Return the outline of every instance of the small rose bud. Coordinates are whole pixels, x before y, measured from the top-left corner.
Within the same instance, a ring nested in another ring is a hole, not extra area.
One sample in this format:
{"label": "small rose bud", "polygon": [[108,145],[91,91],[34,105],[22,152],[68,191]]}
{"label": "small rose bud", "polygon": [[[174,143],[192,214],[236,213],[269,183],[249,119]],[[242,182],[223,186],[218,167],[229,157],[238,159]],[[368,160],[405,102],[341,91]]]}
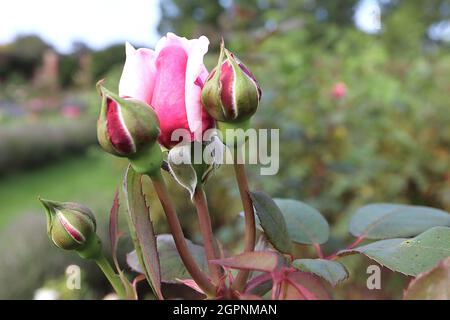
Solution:
{"label": "small rose bud", "polygon": [[102,148],[109,153],[121,157],[127,157],[136,172],[143,173],[152,174],[160,169],[163,160],[161,151],[157,142],[160,132],[159,122],[155,112],[149,105],[137,99],[131,98],[121,98],[102,86],[101,80],[97,85],[102,97],[102,106],[99,118],[97,122],[97,132],[98,140]]}
{"label": "small rose bud", "polygon": [[218,64],[211,72],[204,85],[202,92],[202,103],[209,114],[215,119],[222,122],[232,122],[234,123],[246,121],[256,112],[261,98],[261,90],[255,77],[236,56],[225,48],[223,42],[222,43]]}
{"label": "small rose bud", "polygon": [[75,203],[65,202],[65,203],[41,199],[40,200],[45,208],[47,215],[47,230],[49,237],[55,245],[62,249],[69,250],[74,250],[81,251],[85,249],[88,244],[92,242],[91,239],[96,236],[96,223],[95,218],[91,211],[85,206]]}
{"label": "small rose bud", "polygon": [[158,119],[153,109],[144,102],[131,98],[121,98],[102,86],[101,80],[97,85],[102,96],[102,106],[97,125],[97,132],[99,143],[105,151],[120,157],[131,157],[150,145],[155,144],[160,132]]}

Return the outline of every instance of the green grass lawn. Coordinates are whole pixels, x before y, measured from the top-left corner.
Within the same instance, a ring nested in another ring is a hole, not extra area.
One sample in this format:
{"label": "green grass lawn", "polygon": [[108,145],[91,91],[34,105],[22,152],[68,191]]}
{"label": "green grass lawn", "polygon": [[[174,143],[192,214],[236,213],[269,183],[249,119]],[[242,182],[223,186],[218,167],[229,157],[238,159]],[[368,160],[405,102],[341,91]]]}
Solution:
{"label": "green grass lawn", "polygon": [[121,187],[121,181],[125,163],[101,152],[96,147],[82,156],[70,158],[46,167],[6,177],[0,179],[0,230],[14,218],[23,213],[43,213],[43,209],[37,199],[39,195],[44,198],[61,201],[70,201],[83,203],[92,209],[97,216],[109,211],[116,187]]}

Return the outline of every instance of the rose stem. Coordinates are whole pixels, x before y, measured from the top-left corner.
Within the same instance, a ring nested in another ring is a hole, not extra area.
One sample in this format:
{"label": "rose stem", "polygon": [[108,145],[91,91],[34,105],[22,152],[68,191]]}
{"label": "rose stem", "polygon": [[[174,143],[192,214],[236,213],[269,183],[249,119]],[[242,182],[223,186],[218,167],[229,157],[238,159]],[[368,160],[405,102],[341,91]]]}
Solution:
{"label": "rose stem", "polygon": [[[247,177],[245,169],[245,164],[242,163],[239,150],[235,150],[235,157],[234,166],[235,174],[240,194],[241,200],[243,205],[245,218],[245,244],[244,251],[249,252],[253,251],[255,246],[256,232],[255,219],[252,201],[249,194],[249,190]],[[239,291],[243,290],[249,274],[249,270],[240,270],[237,275],[235,280],[232,286],[232,288]]]}
{"label": "rose stem", "polygon": [[193,201],[196,207],[197,212],[199,221],[200,229],[202,234],[206,256],[208,261],[208,267],[211,275],[215,283],[218,284],[221,276],[220,266],[209,261],[217,259],[217,256],[215,248],[215,241],[212,230],[211,221],[206,198],[203,187],[200,183],[194,192]]}
{"label": "rose stem", "polygon": [[160,172],[151,176],[151,180],[167,218],[168,223],[176,246],[182,260],[188,272],[189,272],[193,279],[205,293],[208,296],[214,296],[216,291],[215,287],[199,267],[189,251],[180,223],[172,202],[170,198],[163,178]]}
{"label": "rose stem", "polygon": [[102,252],[99,257],[95,259],[95,261],[106,277],[116,292],[120,299],[125,299],[126,297],[125,291],[118,275],[115,273],[110,264]]}

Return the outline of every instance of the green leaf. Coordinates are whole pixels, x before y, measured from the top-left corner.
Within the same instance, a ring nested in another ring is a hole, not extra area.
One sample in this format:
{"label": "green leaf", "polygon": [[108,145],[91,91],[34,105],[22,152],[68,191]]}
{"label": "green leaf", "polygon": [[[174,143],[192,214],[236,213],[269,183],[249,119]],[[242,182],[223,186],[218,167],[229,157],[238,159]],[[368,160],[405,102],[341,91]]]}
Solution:
{"label": "green leaf", "polygon": [[370,239],[383,239],[401,237],[413,237],[433,227],[440,226],[450,226],[450,214],[444,211],[428,207],[392,204],[382,204],[373,204],[367,205],[359,209],[351,219],[349,229],[352,234],[358,237],[366,237]]}
{"label": "green leaf", "polygon": [[127,201],[128,209],[128,221],[130,232],[139,261],[145,271],[144,273],[150,285],[158,298],[163,299],[161,288],[161,277],[160,264],[155,236],[149,208],[146,203],[142,188],[142,175],[135,172],[129,164],[126,172],[124,182],[124,190]]}
{"label": "green leaf", "polygon": [[[172,235],[168,234],[157,235],[157,242],[160,262],[161,264],[161,278],[163,282],[170,283],[179,283],[176,279],[190,279],[191,277],[189,273],[186,269],[176,248]],[[192,255],[200,267],[204,272],[208,270],[204,249],[203,247],[192,243],[190,240],[186,239],[187,245]],[[139,263],[136,251],[131,251],[127,256],[127,262],[129,266],[137,272],[142,273],[142,269]]]}
{"label": "green leaf", "polygon": [[271,272],[275,270],[279,265],[279,256],[276,252],[270,251],[256,251],[252,252],[247,252],[234,256],[222,259],[217,260],[213,260],[212,262],[223,266],[235,269],[252,270],[260,271],[265,272]]}
{"label": "green leaf", "polygon": [[301,271],[308,272],[312,273],[326,280],[330,283],[335,286],[340,282],[348,278],[348,274],[346,269],[341,263],[334,261],[322,259],[298,259],[293,261],[293,266]]}
{"label": "green leaf", "polygon": [[275,202],[266,193],[259,191],[255,192],[250,192],[250,196],[251,198],[261,225],[270,243],[280,252],[290,254],[292,250],[292,244],[290,240],[285,220],[282,213]]}
{"label": "green leaf", "polygon": [[411,239],[402,238],[382,240],[363,246],[338,252],[339,256],[359,253],[364,255],[384,266],[394,271],[400,272],[407,275],[415,276],[432,268],[437,262],[446,257],[450,256],[450,228],[444,227],[434,227]]}
{"label": "green leaf", "polygon": [[306,204],[296,200],[290,199],[283,199],[277,198],[273,199],[280,209],[284,217],[288,231],[289,236],[292,241],[301,244],[322,244],[328,241],[330,231],[328,223],[320,213],[314,208]]}
{"label": "green leaf", "polygon": [[405,290],[403,299],[408,300],[450,300],[450,258],[446,258],[431,270],[420,274],[413,280],[410,283],[407,289]]}

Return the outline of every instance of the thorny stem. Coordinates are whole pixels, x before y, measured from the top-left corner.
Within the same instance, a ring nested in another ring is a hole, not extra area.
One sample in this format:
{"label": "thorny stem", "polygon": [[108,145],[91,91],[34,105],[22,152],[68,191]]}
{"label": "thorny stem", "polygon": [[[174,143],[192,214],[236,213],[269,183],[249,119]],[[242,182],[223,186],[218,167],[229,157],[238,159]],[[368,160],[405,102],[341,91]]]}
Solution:
{"label": "thorny stem", "polygon": [[216,285],[220,282],[221,273],[220,266],[210,262],[218,258],[217,253],[215,249],[215,240],[213,235],[210,216],[206,198],[204,190],[201,184],[197,186],[197,187],[194,193],[193,200],[194,204],[195,204],[198,216],[200,228],[202,234],[206,256],[208,261],[208,268],[211,276]]}
{"label": "thorny stem", "polygon": [[[249,194],[249,190],[247,177],[244,164],[242,161],[239,150],[235,150],[234,168],[241,199],[243,205],[245,217],[245,244],[244,251],[249,252],[254,251],[256,239],[256,231],[254,211],[252,201]],[[241,292],[244,288],[249,275],[249,270],[240,270],[237,275],[232,287],[232,288]]]}
{"label": "thorny stem", "polygon": [[163,178],[160,172],[151,176],[151,180],[166,215],[169,226],[176,246],[182,260],[187,270],[198,285],[208,296],[215,296],[216,292],[216,288],[210,281],[206,275],[199,267],[197,263],[191,254],[187,245],[179,220],[172,202],[170,198]]}

